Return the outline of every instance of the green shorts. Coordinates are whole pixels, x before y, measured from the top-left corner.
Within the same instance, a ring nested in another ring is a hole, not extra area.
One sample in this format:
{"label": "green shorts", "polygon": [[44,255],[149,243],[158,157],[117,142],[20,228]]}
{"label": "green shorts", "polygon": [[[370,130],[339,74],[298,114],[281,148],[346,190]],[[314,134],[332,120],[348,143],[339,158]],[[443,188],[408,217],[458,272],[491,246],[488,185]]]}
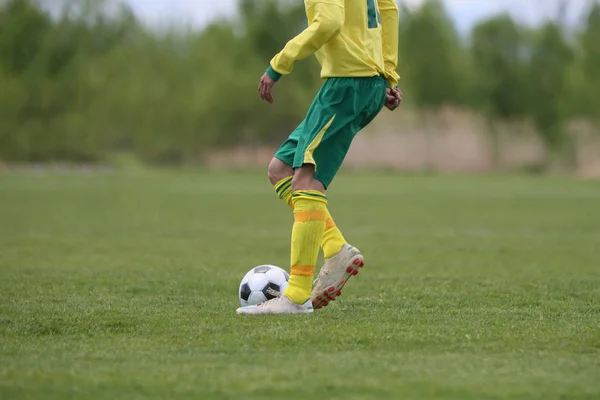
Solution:
{"label": "green shorts", "polygon": [[387,83],[384,78],[378,76],[369,78],[331,78],[327,79],[312,104],[305,118],[276,152],[275,157],[294,168],[298,168],[305,164],[314,164],[316,177],[327,189],[341,166],[344,159],[356,134],[373,120],[381,110],[385,103]]}

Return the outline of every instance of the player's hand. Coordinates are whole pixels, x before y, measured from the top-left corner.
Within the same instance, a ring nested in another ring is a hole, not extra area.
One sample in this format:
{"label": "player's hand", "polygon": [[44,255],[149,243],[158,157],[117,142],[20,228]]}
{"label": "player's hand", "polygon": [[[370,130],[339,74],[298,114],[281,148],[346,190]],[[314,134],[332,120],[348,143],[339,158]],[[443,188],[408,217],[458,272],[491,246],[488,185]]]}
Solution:
{"label": "player's hand", "polygon": [[261,99],[266,101],[272,104],[273,103],[273,99],[271,91],[275,83],[269,76],[267,73],[264,73],[260,80],[259,84],[258,89]]}
{"label": "player's hand", "polygon": [[392,88],[387,88],[386,91],[386,96],[385,107],[389,109],[390,111],[394,111],[400,104],[402,100],[403,95],[399,88],[390,89]]}

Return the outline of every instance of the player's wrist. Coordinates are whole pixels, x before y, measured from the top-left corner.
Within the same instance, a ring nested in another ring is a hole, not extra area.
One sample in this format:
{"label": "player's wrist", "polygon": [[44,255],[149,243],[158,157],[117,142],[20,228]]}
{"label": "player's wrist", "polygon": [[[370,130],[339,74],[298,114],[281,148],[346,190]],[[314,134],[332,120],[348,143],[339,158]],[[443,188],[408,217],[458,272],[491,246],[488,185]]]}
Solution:
{"label": "player's wrist", "polygon": [[282,74],[279,73],[272,68],[273,67],[269,65],[269,66],[266,71],[267,75],[275,82],[276,82],[281,78]]}

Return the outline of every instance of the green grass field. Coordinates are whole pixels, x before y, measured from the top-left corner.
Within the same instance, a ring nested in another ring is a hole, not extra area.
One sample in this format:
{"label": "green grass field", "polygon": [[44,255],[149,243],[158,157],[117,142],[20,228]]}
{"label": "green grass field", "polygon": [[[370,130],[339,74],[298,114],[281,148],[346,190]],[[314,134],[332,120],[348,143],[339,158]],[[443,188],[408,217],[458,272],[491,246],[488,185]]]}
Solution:
{"label": "green grass field", "polygon": [[600,399],[600,183],[547,178],[521,177],[456,177],[341,174],[329,192],[330,209],[348,239],[365,253],[366,267],[346,287],[343,298],[311,316],[245,317],[236,315],[238,281],[254,265],[269,263],[288,268],[291,213],[270,190],[263,173],[136,172],[4,173],[0,178],[0,399],[13,399],[345,399]]}

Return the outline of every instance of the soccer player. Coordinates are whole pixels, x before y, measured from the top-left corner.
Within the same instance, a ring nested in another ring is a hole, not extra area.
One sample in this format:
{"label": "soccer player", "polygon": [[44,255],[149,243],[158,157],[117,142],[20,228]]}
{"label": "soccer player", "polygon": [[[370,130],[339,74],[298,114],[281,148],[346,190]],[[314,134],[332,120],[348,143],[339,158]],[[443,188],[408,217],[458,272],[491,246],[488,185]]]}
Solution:
{"label": "soccer player", "polygon": [[[287,43],[283,50],[273,57],[259,84],[260,97],[269,103],[273,103],[272,88],[281,77],[291,73],[296,62],[315,54],[321,66],[321,77],[326,80],[309,109],[306,117],[277,151],[268,168],[268,176],[278,195],[293,209],[294,217],[291,248],[291,267],[289,283],[282,296],[258,305],[238,308],[238,314],[305,314],[326,306],[341,295],[341,290],[351,276],[356,275],[364,263],[362,254],[358,249],[348,244],[329,213],[326,191],[341,165],[355,135],[375,118],[384,106],[393,111],[402,99],[402,92],[397,88],[399,77],[397,73],[399,12],[395,0],[304,0],[309,25],[305,30]],[[324,250],[325,263],[313,285],[314,273],[320,248]]]}

